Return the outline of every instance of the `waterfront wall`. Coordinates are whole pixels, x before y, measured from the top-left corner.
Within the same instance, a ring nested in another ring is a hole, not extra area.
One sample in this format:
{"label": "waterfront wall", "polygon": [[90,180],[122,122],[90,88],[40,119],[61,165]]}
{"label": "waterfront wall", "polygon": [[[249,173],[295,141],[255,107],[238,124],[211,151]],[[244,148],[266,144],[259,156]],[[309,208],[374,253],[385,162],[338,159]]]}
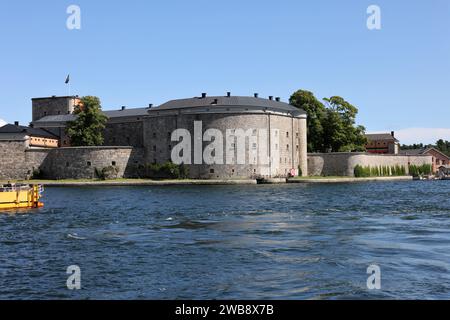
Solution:
{"label": "waterfront wall", "polygon": [[41,173],[44,178],[60,180],[61,179],[90,179],[98,177],[97,172],[107,167],[113,167],[117,168],[117,177],[124,177],[125,171],[128,165],[132,151],[132,147],[74,147],[72,148],[65,148],[53,149],[49,154],[41,166]]}
{"label": "waterfront wall", "polygon": [[50,149],[36,149],[28,148],[26,140],[18,140],[16,141],[0,141],[0,180],[25,180],[30,178],[35,174],[39,174],[39,178],[52,179],[89,179],[96,178],[98,172],[107,167],[114,167],[117,169],[116,178],[132,178],[137,177],[139,167],[144,161],[144,151],[142,148],[122,147],[81,147]]}
{"label": "waterfront wall", "polygon": [[314,176],[347,176],[354,177],[354,168],[358,165],[365,167],[389,166],[389,167],[398,165],[403,166],[409,169],[409,165],[419,165],[428,164],[432,165],[432,157],[425,155],[410,156],[394,155],[382,155],[363,153],[312,153],[308,155],[308,167],[309,175]]}

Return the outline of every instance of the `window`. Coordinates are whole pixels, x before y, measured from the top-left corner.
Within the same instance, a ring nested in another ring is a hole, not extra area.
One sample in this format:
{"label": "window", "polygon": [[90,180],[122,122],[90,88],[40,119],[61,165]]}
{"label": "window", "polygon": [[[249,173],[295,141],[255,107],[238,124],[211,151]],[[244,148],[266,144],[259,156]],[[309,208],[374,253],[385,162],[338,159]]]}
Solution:
{"label": "window", "polygon": [[299,133],[297,131],[296,133],[296,137],[298,138],[299,137]]}
{"label": "window", "polygon": [[286,147],[287,151],[289,151],[290,147],[288,143]]}
{"label": "window", "polygon": [[289,138],[289,132],[286,132],[286,137]]}
{"label": "window", "polygon": [[157,134],[156,136],[156,132],[153,132],[153,138],[156,138]]}
{"label": "window", "polygon": [[116,161],[112,161],[112,166],[116,166]]}
{"label": "window", "polygon": [[93,164],[89,161],[87,163],[88,168],[89,167]]}
{"label": "window", "polygon": [[255,128],[253,131],[253,135],[257,135],[257,130]]}
{"label": "window", "polygon": [[157,152],[156,151],[156,145],[153,146],[153,151]]}
{"label": "window", "polygon": [[70,166],[69,162],[66,162],[66,167],[69,167]]}
{"label": "window", "polygon": [[215,172],[215,170],[214,169],[210,169],[210,174],[214,174]]}
{"label": "window", "polygon": [[296,149],[298,152],[299,149],[299,145],[296,145]]}
{"label": "window", "polygon": [[170,140],[171,136],[171,132],[168,132],[168,137]]}
{"label": "window", "polygon": [[253,149],[257,149],[257,143],[253,143],[252,147]]}

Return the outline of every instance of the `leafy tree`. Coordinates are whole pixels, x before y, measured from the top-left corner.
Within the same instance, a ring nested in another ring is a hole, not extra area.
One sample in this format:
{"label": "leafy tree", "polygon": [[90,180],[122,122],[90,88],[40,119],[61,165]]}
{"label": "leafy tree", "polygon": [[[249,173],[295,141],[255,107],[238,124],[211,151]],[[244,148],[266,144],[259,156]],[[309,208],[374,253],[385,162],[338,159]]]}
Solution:
{"label": "leafy tree", "polygon": [[338,152],[365,151],[365,145],[367,142],[365,135],[365,128],[362,126],[355,126],[355,122],[358,109],[341,97],[337,96],[323,99],[325,104],[316,99],[313,93],[303,90],[299,90],[292,95],[290,99],[290,104],[301,109],[305,110],[308,115],[308,152]]}
{"label": "leafy tree", "polygon": [[312,92],[304,90],[299,90],[290,97],[290,104],[298,108],[305,110],[308,116],[308,124],[307,128],[308,136],[308,152],[313,152],[322,151],[324,148],[324,143],[323,139],[324,135],[324,129],[322,123],[326,114],[326,109],[324,105],[316,98]]}
{"label": "leafy tree", "polygon": [[436,142],[436,148],[440,151],[447,155],[448,156],[450,156],[450,142],[446,140],[445,142],[443,139],[441,139]]}
{"label": "leafy tree", "polygon": [[67,133],[71,141],[71,145],[76,146],[98,146],[104,143],[103,134],[107,120],[107,116],[102,113],[100,99],[94,96],[87,96],[80,99],[81,101],[76,107],[74,112],[77,116],[76,120],[69,122],[67,128]]}

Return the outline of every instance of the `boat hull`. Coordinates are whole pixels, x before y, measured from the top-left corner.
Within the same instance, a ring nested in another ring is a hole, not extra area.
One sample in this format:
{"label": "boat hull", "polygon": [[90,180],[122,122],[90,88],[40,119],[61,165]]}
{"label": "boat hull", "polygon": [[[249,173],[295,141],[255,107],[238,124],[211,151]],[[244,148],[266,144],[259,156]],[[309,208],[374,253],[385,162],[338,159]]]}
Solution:
{"label": "boat hull", "polygon": [[43,203],[39,201],[40,195],[39,186],[35,186],[25,189],[8,190],[0,192],[0,210],[15,209],[38,208],[43,207]]}

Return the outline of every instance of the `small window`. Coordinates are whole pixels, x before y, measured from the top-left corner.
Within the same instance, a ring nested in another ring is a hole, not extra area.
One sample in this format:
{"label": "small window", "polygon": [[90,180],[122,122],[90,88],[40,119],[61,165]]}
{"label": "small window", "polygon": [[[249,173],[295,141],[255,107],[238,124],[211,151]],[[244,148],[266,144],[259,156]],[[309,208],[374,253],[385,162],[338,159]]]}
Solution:
{"label": "small window", "polygon": [[253,131],[253,135],[257,135],[257,130],[255,128]]}
{"label": "small window", "polygon": [[214,169],[210,169],[210,174],[214,174],[215,172],[215,170]]}
{"label": "small window", "polygon": [[157,152],[156,151],[156,145],[153,146],[153,151]]}
{"label": "small window", "polygon": [[296,137],[298,138],[299,137],[299,133],[297,131],[296,133]]}
{"label": "small window", "polygon": [[156,138],[156,132],[153,132],[153,138]]}
{"label": "small window", "polygon": [[252,147],[253,149],[257,149],[257,143],[253,143]]}
{"label": "small window", "polygon": [[116,161],[112,161],[112,166],[116,166]]}
{"label": "small window", "polygon": [[299,145],[296,145],[296,149],[298,152],[299,149]]}
{"label": "small window", "polygon": [[69,162],[66,162],[66,167],[69,167],[70,166]]}
{"label": "small window", "polygon": [[290,147],[288,143],[286,147],[286,148],[288,152]]}
{"label": "small window", "polygon": [[87,163],[88,168],[89,167],[93,164],[89,161]]}
{"label": "small window", "polygon": [[286,137],[289,138],[289,132],[286,132]]}
{"label": "small window", "polygon": [[168,132],[168,137],[171,138],[171,132]]}

